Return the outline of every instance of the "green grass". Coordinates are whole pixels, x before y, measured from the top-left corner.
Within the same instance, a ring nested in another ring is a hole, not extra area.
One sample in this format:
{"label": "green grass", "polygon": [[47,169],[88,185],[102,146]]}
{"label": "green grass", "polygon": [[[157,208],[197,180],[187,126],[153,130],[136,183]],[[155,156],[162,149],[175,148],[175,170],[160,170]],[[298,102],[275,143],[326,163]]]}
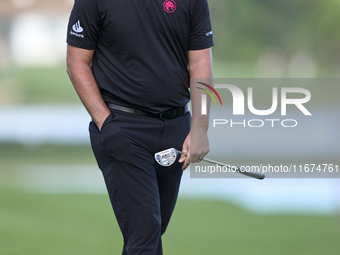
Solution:
{"label": "green grass", "polygon": [[[261,255],[270,254],[281,255],[301,255],[338,254],[339,248],[338,240],[340,223],[333,217],[307,216],[259,215],[246,212],[228,203],[216,201],[192,200],[181,199],[178,203],[171,223],[163,238],[163,242],[165,254],[193,254],[197,255],[216,254],[227,254],[242,255],[246,254]],[[46,254],[50,255],[69,254],[75,255],[110,254],[120,254],[122,246],[122,239],[107,196],[103,195],[61,195],[29,194],[20,192],[14,189],[2,189],[0,191],[0,235],[1,245],[0,254],[12,255],[35,255]]]}
{"label": "green grass", "polygon": [[15,190],[2,189],[0,195],[1,204],[0,211],[0,237],[1,243],[0,254],[31,255],[47,254],[51,255],[68,254],[80,255],[91,254],[119,254],[121,241],[120,235],[107,197],[103,195],[51,195],[29,194],[21,193]]}
{"label": "green grass", "polygon": [[[90,150],[89,146],[62,146],[45,144],[40,146],[31,148],[15,144],[0,144],[0,255],[51,255],[70,254],[74,255],[113,254],[120,254],[123,242],[107,195],[71,194],[45,194],[29,193],[16,182],[14,176],[19,173],[16,169],[18,165],[33,164],[94,164],[95,161]],[[179,199],[174,215],[166,233],[163,238],[163,243],[165,254],[188,255],[186,254],[205,255],[209,254],[222,255],[228,254],[239,255],[251,254],[256,255],[317,255],[321,254],[334,255],[338,254],[340,247],[338,240],[340,233],[340,219],[335,216],[271,215],[261,215],[248,212],[234,205],[221,201]]]}
{"label": "green grass", "polygon": [[339,232],[339,223],[332,217],[272,215],[258,215],[246,212],[232,205],[223,202],[213,201],[185,201],[180,201],[170,229],[168,242],[174,246],[181,247],[178,252],[168,254],[186,254],[180,251],[187,249],[191,246],[192,254],[251,254],[255,255],[272,254],[280,255],[287,254],[337,254],[339,246],[337,240],[337,236]]}

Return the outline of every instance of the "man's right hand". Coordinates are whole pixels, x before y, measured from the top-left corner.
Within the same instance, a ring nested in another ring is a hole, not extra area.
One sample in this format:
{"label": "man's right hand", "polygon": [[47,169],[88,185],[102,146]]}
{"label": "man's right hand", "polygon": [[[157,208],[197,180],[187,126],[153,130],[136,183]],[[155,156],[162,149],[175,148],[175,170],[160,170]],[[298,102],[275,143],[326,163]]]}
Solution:
{"label": "man's right hand", "polygon": [[102,114],[100,118],[97,117],[96,119],[93,119],[97,126],[100,132],[101,130],[103,125],[106,119],[110,116],[111,112],[109,110],[108,114],[106,111],[106,114]]}

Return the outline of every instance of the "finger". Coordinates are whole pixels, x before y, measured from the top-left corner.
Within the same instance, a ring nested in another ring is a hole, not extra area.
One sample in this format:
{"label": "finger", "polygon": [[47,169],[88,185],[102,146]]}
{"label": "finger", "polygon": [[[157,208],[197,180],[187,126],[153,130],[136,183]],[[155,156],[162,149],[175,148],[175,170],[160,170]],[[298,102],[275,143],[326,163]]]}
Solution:
{"label": "finger", "polygon": [[197,163],[202,161],[204,159],[202,157],[198,156],[195,157],[191,159],[191,163]]}
{"label": "finger", "polygon": [[182,151],[181,154],[181,156],[179,160],[180,163],[183,163],[187,158],[190,153],[189,151],[187,152]]}
{"label": "finger", "polygon": [[186,159],[187,156],[183,154],[182,154],[179,160],[180,163],[183,163]]}
{"label": "finger", "polygon": [[188,151],[190,150],[186,143],[184,143],[182,149],[181,154],[181,158],[180,156],[179,162],[182,163],[186,160],[187,156],[190,152]]}
{"label": "finger", "polygon": [[198,160],[199,162],[202,161],[207,153],[203,153],[198,156]]}
{"label": "finger", "polygon": [[201,156],[192,154],[191,157],[191,163],[195,163],[200,162],[200,157]]}
{"label": "finger", "polygon": [[201,162],[208,153],[209,152],[202,152],[196,155],[191,154],[191,163]]}
{"label": "finger", "polygon": [[190,155],[188,155],[182,167],[183,172],[190,164]]}

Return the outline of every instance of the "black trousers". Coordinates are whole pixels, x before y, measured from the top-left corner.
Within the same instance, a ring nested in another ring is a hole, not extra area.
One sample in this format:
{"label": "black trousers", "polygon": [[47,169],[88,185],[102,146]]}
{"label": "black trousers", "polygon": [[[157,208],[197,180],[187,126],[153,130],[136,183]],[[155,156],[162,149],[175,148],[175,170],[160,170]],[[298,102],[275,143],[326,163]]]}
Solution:
{"label": "black trousers", "polygon": [[112,110],[112,114],[106,119],[100,133],[94,122],[90,123],[89,129],[92,148],[98,164],[103,174],[112,206],[124,239],[123,255],[162,255],[161,235],[165,232],[176,203],[180,182],[182,175],[181,164],[177,161],[169,167],[163,167],[157,164],[154,158],[154,153],[173,147],[181,150],[184,141],[190,130],[190,113],[173,119],[161,119],[148,117]]}

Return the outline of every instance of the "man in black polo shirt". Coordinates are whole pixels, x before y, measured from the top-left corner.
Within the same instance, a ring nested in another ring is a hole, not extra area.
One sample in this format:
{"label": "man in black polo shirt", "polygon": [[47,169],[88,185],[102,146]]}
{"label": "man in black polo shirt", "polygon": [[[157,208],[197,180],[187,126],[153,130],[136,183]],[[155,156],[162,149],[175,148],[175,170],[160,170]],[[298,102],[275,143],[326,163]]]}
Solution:
{"label": "man in black polo shirt", "polygon": [[[68,31],[67,71],[78,95],[92,118],[89,128],[92,148],[99,166],[102,171],[115,214],[124,238],[123,254],[162,254],[161,236],[165,231],[176,202],[182,172],[189,164],[200,161],[209,151],[209,144],[207,135],[208,123],[208,115],[201,115],[201,90],[195,88],[201,86],[195,81],[211,82],[212,73],[210,48],[213,44],[207,0],[76,0],[69,20]],[[169,167],[162,167],[154,161],[154,153],[173,147],[185,152],[179,160]],[[191,96],[192,105],[192,119],[186,107]],[[195,141],[194,147],[190,141]]]}

